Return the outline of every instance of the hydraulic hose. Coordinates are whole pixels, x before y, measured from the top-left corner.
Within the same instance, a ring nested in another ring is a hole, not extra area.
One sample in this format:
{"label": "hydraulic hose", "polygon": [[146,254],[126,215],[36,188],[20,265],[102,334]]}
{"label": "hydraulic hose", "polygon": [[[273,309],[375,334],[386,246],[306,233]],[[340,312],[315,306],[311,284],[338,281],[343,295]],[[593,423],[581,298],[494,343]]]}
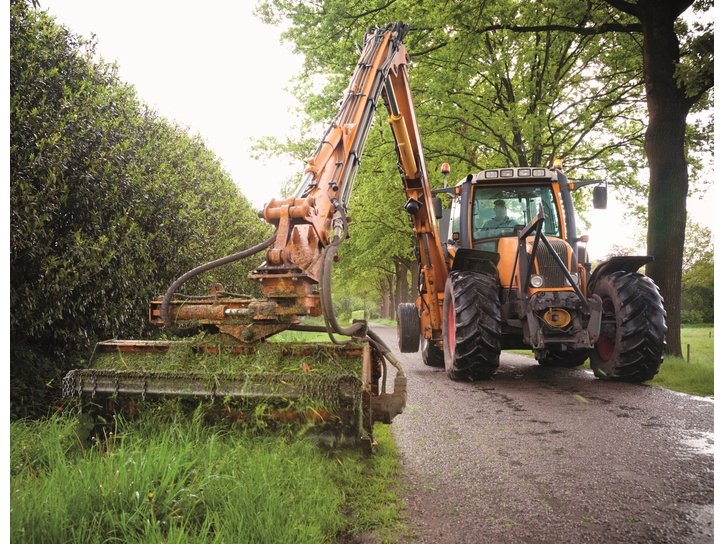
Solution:
{"label": "hydraulic hose", "polygon": [[371,330],[368,330],[367,334],[368,338],[372,341],[381,352],[386,359],[395,367],[400,375],[404,376],[405,374],[402,367],[400,363],[380,337],[380,336]]}
{"label": "hydraulic hose", "polygon": [[[398,377],[404,381],[405,375],[402,366],[381,338],[367,327],[367,323],[356,323],[344,329],[340,326],[335,315],[331,293],[331,274],[334,257],[339,247],[347,237],[348,231],[348,223],[344,209],[334,197],[328,193],[332,203],[341,216],[343,231],[341,236],[335,236],[325,250],[320,278],[321,288],[321,301],[326,330],[332,342],[339,345],[352,341],[341,342],[334,338],[333,333],[345,336],[351,336],[364,330],[368,342],[379,350],[385,359],[396,368]],[[385,393],[387,378],[387,366],[383,363],[382,392]]]}
{"label": "hydraulic hose", "polygon": [[161,317],[166,328],[174,334],[181,335],[181,330],[174,326],[173,322],[169,317],[169,308],[171,300],[179,287],[192,278],[207,271],[242,259],[257,253],[265,249],[274,243],[278,232],[275,231],[270,238],[256,245],[241,252],[206,263],[187,272],[176,280],[167,290],[164,296],[161,307]]}
{"label": "hydraulic hose", "polygon": [[344,208],[335,197],[328,192],[328,197],[334,206],[336,213],[340,213],[340,219],[342,223],[342,236],[336,235],[331,243],[326,247],[324,254],[320,277],[321,289],[321,301],[324,319],[328,334],[332,342],[339,345],[348,342],[340,342],[333,337],[333,333],[345,336],[352,336],[366,328],[366,323],[356,323],[346,328],[342,328],[336,318],[332,302],[331,287],[332,263],[338,248],[347,237],[348,233],[348,223]]}
{"label": "hydraulic hose", "polygon": [[325,252],[321,277],[322,288],[321,293],[321,298],[322,306],[325,322],[332,341],[337,344],[341,343],[332,337],[332,332],[344,336],[352,336],[363,331],[367,324],[357,322],[343,329],[338,322],[334,312],[331,293],[331,272],[333,259],[340,241],[333,241],[327,248]]}

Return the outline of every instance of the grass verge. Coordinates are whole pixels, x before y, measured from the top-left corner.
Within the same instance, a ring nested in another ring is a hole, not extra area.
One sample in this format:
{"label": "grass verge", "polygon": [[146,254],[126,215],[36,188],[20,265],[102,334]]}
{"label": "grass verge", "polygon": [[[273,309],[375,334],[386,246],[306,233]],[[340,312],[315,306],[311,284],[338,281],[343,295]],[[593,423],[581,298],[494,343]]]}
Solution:
{"label": "grass verge", "polygon": [[[645,383],[685,393],[702,396],[709,396],[714,395],[714,328],[711,324],[706,326],[681,326],[681,341],[685,358],[681,358],[666,356],[658,374],[650,381]],[[687,345],[691,346],[689,362],[687,360]]]}
{"label": "grass verge", "polygon": [[374,531],[387,541],[398,531],[398,512],[403,506],[389,487],[398,469],[398,455],[387,427],[376,428],[379,447],[376,456],[365,456],[359,448],[323,450],[301,437],[279,435],[269,436],[234,428],[205,425],[199,410],[190,417],[162,412],[144,414],[132,422],[119,420],[100,439],[83,440],[83,416],[58,415],[41,422],[11,422],[11,450],[10,533],[12,542],[71,542],[78,543],[123,542],[281,542],[334,542],[338,535]]}

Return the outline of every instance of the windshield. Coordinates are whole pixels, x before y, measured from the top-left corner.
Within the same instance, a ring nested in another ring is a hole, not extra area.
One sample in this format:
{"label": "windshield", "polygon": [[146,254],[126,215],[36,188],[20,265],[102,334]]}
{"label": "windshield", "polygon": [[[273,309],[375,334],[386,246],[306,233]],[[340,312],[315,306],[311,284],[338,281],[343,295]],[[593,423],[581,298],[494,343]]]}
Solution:
{"label": "windshield", "polygon": [[560,237],[560,225],[553,193],[550,184],[539,186],[501,187],[492,187],[480,186],[475,188],[472,215],[473,239],[477,240],[515,235],[515,227],[527,225],[537,215],[540,204],[543,209],[545,217],[543,233],[548,236]]}

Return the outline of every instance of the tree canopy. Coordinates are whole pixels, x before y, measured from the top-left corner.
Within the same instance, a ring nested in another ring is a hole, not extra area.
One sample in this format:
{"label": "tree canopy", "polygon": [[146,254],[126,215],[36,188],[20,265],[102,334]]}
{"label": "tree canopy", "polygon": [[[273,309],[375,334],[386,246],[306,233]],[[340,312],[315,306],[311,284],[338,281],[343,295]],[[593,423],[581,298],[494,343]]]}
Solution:
{"label": "tree canopy", "polygon": [[[488,167],[546,165],[555,157],[564,159],[570,170],[587,168],[625,176],[621,156],[629,153],[633,143],[641,147],[644,130],[640,64],[637,60],[641,43],[630,35],[622,35],[613,40],[598,36],[557,33],[556,26],[583,24],[587,12],[574,8],[554,10],[547,3],[481,2],[444,3],[422,2],[388,2],[378,7],[373,3],[353,6],[345,2],[306,3],[277,1],[260,3],[258,11],[267,23],[287,19],[292,25],[282,35],[306,56],[306,65],[298,91],[308,93],[315,75],[329,75],[329,83],[321,94],[304,96],[306,111],[313,120],[328,119],[333,115],[337,97],[346,84],[350,68],[357,59],[356,41],[361,39],[361,30],[382,21],[403,20],[412,25],[405,42],[413,62],[410,77],[429,163],[450,162],[454,178]],[[484,22],[515,15],[520,24],[549,24],[551,29],[538,35],[501,30],[494,33]]]}

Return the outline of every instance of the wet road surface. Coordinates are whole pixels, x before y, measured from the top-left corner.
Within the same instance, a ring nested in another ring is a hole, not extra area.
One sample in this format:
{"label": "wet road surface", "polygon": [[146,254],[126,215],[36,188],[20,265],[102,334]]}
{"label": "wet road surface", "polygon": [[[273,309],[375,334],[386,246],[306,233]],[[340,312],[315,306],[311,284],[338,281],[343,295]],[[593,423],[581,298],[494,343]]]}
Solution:
{"label": "wet road surface", "polygon": [[443,370],[425,366],[420,354],[399,354],[395,328],[372,325],[403,364],[408,380],[407,410],[393,421],[392,432],[401,452],[404,469],[403,488],[412,543],[549,542],[553,543],[620,542],[694,543],[713,542],[714,434],[714,399],[680,394],[659,388],[597,380],[589,370],[543,368],[532,358],[503,352],[500,371],[493,380],[478,382],[452,382]]}

